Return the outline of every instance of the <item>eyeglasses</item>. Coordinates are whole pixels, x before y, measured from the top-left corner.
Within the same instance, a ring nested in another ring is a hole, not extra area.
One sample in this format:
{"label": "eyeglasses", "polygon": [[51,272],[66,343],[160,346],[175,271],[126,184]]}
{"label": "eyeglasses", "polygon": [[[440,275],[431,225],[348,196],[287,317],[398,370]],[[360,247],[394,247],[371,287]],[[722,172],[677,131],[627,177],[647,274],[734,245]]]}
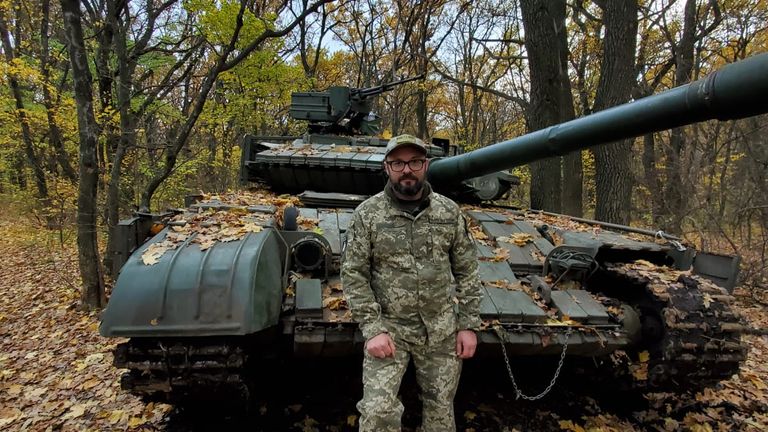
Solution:
{"label": "eyeglasses", "polygon": [[408,166],[411,171],[417,171],[421,170],[424,166],[426,159],[414,159],[406,162],[400,160],[390,161],[386,161],[392,171],[399,172],[403,171],[406,165]]}

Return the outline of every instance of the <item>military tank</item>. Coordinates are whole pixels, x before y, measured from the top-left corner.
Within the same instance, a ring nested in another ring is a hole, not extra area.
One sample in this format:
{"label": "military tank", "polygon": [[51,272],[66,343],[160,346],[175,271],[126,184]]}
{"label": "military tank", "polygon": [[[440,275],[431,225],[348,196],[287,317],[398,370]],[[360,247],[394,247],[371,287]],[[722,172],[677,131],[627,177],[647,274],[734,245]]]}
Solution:
{"label": "military tank", "polygon": [[[99,330],[106,337],[130,338],[114,351],[114,365],[125,370],[121,388],[149,399],[174,402],[236,396],[246,400],[257,379],[257,363],[268,358],[319,358],[362,355],[364,340],[346,308],[339,273],[341,254],[353,207],[385,184],[380,171],[382,142],[341,134],[334,119],[290,143],[271,144],[269,139],[250,138],[244,143],[242,178],[263,182],[254,190],[226,196],[193,197],[184,209],[162,215],[139,214],[120,223],[115,232],[118,247],[111,253],[121,268]],[[564,358],[590,358],[607,363],[617,379],[627,378],[638,388],[660,389],[705,387],[736,374],[747,353],[740,337],[745,328],[730,304],[738,273],[739,258],[698,251],[666,233],[542,212],[476,203],[463,204],[476,244],[483,294],[477,361],[502,362],[510,356],[534,355]],[[723,67],[702,80],[649,97],[464,154],[437,153],[428,173],[431,183],[441,190],[474,189],[465,182],[539,159],[613,141],[710,119],[736,119],[768,112],[768,53]],[[338,90],[345,95],[334,98],[334,89],[323,96],[341,103],[347,120],[356,92]],[[318,104],[335,118],[335,102]],[[293,101],[317,102],[316,95],[294,97]],[[300,195],[278,195],[274,191],[302,191]],[[316,112],[299,107],[293,113]]]}

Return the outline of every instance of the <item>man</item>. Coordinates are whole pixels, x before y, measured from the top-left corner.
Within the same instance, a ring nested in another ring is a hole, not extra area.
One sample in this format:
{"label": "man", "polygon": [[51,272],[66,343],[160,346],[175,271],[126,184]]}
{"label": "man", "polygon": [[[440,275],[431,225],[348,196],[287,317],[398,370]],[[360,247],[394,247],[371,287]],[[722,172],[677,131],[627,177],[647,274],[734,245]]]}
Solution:
{"label": "man", "polygon": [[[474,356],[477,340],[474,332],[480,324],[479,305],[481,296],[475,248],[469,236],[466,223],[456,203],[432,191],[425,179],[428,165],[426,144],[411,135],[401,135],[391,139],[386,147],[384,167],[389,179],[383,191],[362,203],[356,210],[347,233],[341,277],[346,297],[354,319],[358,322],[366,340],[363,365],[363,398],[358,404],[361,431],[399,431],[403,406],[396,395],[410,358],[413,358],[423,403],[423,431],[455,431],[453,401],[460,376],[461,360]],[[455,294],[452,288],[452,278],[456,284]]]}

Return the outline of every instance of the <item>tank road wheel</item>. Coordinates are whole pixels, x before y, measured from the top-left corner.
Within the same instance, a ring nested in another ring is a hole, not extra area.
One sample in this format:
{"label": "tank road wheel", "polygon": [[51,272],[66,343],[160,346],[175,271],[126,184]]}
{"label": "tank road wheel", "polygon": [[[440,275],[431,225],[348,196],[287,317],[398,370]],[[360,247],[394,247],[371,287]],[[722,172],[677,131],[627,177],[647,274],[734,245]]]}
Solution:
{"label": "tank road wheel", "polygon": [[650,355],[647,364],[647,380],[635,380],[634,387],[664,390],[698,389],[713,385],[738,373],[741,364],[746,358],[747,348],[741,340],[742,323],[729,304],[731,298],[724,289],[705,279],[662,268],[654,269],[643,268],[631,263],[608,267],[608,272],[625,287],[641,295],[644,300],[641,307],[642,336],[637,351],[648,351]]}

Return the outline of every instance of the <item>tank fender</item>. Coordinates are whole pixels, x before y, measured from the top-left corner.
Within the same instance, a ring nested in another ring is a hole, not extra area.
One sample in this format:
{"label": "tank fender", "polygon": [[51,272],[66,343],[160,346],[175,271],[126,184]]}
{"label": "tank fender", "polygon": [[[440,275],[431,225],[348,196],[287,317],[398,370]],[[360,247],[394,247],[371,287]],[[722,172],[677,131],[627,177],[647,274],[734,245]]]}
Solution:
{"label": "tank fender", "polygon": [[150,245],[163,241],[168,232],[166,228],[132,254],[122,269],[102,319],[100,334],[111,337],[240,335],[258,332],[278,324],[283,295],[282,270],[284,266],[279,240],[274,230],[266,230],[256,233],[249,233],[241,239],[228,242],[218,242],[203,251],[191,237],[175,249],[165,252],[155,265],[144,265],[141,256]]}

